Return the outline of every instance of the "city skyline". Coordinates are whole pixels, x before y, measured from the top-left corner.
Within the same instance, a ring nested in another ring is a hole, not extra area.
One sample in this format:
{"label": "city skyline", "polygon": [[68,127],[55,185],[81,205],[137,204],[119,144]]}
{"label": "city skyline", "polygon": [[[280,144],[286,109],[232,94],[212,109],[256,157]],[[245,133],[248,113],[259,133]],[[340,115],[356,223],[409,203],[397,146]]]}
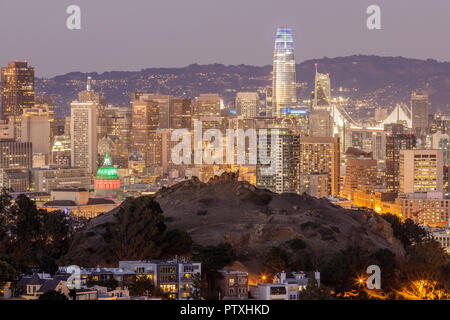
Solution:
{"label": "city skyline", "polygon": [[[0,51],[0,300],[187,300],[178,315],[227,315],[231,305],[251,314],[276,314],[269,304],[257,305],[254,300],[450,300],[450,62],[362,54],[336,58],[310,59],[297,65],[295,58],[354,50],[380,50],[418,56],[430,53],[444,57],[448,43],[428,34],[440,25],[437,17],[426,16],[437,7],[383,0],[377,4],[316,0],[315,4],[288,0],[268,0],[221,3],[207,0],[125,3],[62,0],[50,9],[45,1],[26,5],[19,0],[16,4],[0,2],[0,39],[4,21],[8,30]],[[83,73],[83,68],[135,68],[144,63],[182,63],[194,59],[263,62],[271,52],[273,65],[192,64],[183,68],[152,68],[126,72]],[[239,304],[224,304],[224,310],[190,305],[190,300],[238,300]],[[38,76],[61,68],[79,71],[51,78]],[[19,14],[20,29],[14,20],[3,19],[5,11],[10,18]],[[425,30],[409,29],[411,21]],[[38,21],[44,7],[46,21]],[[52,13],[67,7],[64,15]],[[404,18],[391,23],[400,12]],[[45,38],[36,35],[46,29]],[[31,62],[22,55],[36,57]]]}
{"label": "city skyline", "polygon": [[[149,4],[140,3],[135,5],[95,3],[80,0],[77,4],[81,7],[82,17],[81,30],[69,30],[64,26],[68,16],[65,12],[71,1],[62,1],[56,5],[47,0],[29,4],[22,1],[9,1],[0,3],[0,32],[4,45],[0,58],[1,65],[16,59],[27,60],[33,65],[39,65],[37,77],[48,77],[73,71],[92,72],[101,72],[117,70],[138,70],[148,67],[182,67],[193,63],[206,64],[212,63],[262,65],[270,65],[271,59],[267,49],[272,47],[271,35],[276,27],[288,25],[296,36],[297,50],[296,63],[314,58],[346,56],[353,54],[375,54],[385,56],[400,56],[423,59],[431,58],[441,61],[450,61],[448,44],[435,37],[427,36],[438,30],[450,29],[449,22],[445,15],[450,6],[447,1],[435,1],[430,4],[421,3],[378,1],[382,15],[382,30],[369,30],[366,26],[368,1],[352,1],[348,4],[283,1],[266,1],[219,4],[201,1],[187,3],[176,1],[166,3],[156,2]],[[14,28],[18,21],[15,12],[20,12],[23,17],[20,28]],[[316,12],[326,19],[318,19],[310,12]],[[417,37],[421,38],[421,45],[417,46]],[[218,12],[225,18],[217,20]],[[18,37],[29,40],[16,42]],[[260,18],[247,22],[255,15]],[[290,8],[279,13],[279,8]],[[426,21],[416,25],[416,21]],[[402,24],[396,23],[401,18]]]}

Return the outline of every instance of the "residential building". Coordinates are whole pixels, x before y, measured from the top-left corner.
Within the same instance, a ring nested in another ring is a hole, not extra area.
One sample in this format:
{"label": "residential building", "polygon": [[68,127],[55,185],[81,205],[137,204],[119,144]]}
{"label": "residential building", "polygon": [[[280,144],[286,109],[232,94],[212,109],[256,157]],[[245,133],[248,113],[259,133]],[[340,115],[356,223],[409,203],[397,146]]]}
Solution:
{"label": "residential building", "polygon": [[[259,283],[255,286],[250,286],[250,290],[251,296],[257,300],[299,300],[302,291],[306,289],[310,278],[303,272],[291,272],[287,273],[283,271],[275,276],[273,283]],[[320,286],[320,272],[315,271],[314,276],[318,286]]]}
{"label": "residential building", "polygon": [[339,138],[313,137],[301,137],[300,140],[299,170],[298,172],[304,184],[303,187],[308,189],[308,182],[305,177],[315,174],[326,174],[328,177],[328,186],[327,195],[338,196],[339,194],[340,164],[340,155]]}
{"label": "residential building", "polygon": [[248,273],[240,271],[225,269],[219,271],[223,277],[220,282],[220,286],[222,294],[223,300],[234,299],[248,299]]}
{"label": "residential building", "polygon": [[87,168],[89,173],[94,173],[97,168],[97,106],[95,102],[81,102],[75,101],[71,103],[71,120],[70,125],[71,147],[71,163],[72,167]]}
{"label": "residential building", "polygon": [[361,185],[377,185],[377,161],[370,159],[349,159],[347,161],[345,174],[344,181],[344,187],[342,191],[342,196],[352,200],[354,191],[359,190]]}
{"label": "residential building", "polygon": [[196,274],[201,274],[201,263],[175,259],[176,260],[160,261],[119,261],[119,268],[130,270],[134,270],[137,275],[145,275],[152,279],[156,287],[169,294],[169,298],[182,300],[187,299],[191,296],[193,288],[193,276]]}

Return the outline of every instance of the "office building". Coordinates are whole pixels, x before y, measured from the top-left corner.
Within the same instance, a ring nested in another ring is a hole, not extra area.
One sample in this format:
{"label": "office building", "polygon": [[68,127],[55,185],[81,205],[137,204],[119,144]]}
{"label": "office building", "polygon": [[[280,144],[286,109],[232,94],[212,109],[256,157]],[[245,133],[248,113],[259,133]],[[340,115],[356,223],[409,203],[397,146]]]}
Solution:
{"label": "office building", "polygon": [[419,131],[420,134],[425,134],[428,129],[429,105],[428,98],[428,94],[424,92],[413,92],[411,96],[411,105],[412,127],[413,131]]}
{"label": "office building", "polygon": [[323,74],[318,72],[317,67],[317,62],[315,65],[315,85],[313,98],[312,105],[312,110],[319,110],[331,112],[331,92],[330,79],[329,74]]}
{"label": "office building", "polygon": [[416,144],[416,140],[414,135],[410,134],[394,134],[392,135],[388,135],[386,139],[386,155],[385,159],[386,169],[385,180],[386,189],[391,192],[399,192],[399,166],[400,150],[410,150],[415,148]]}
{"label": "office building", "polygon": [[274,51],[273,68],[272,101],[272,111],[273,115],[280,116],[289,108],[296,107],[297,103],[296,88],[296,67],[294,55],[294,45],[292,31],[290,28],[282,27],[277,28]]}
{"label": "office building", "polygon": [[132,101],[132,145],[131,152],[140,152],[145,160],[146,165],[155,165],[160,163],[160,155],[157,151],[157,136],[156,132],[159,127],[159,103],[151,100],[144,100],[143,99]]}
{"label": "office building", "polygon": [[237,115],[241,115],[245,117],[256,117],[258,114],[257,110],[258,110],[260,102],[259,98],[259,94],[256,92],[238,92],[236,96],[235,102],[236,110]]}
{"label": "office building", "polygon": [[31,170],[31,175],[34,187],[34,191],[39,192],[49,192],[56,189],[68,189],[78,188],[89,189],[91,177],[86,168],[39,168]]}
{"label": "office building", "polygon": [[1,72],[1,108],[2,106],[1,117],[2,120],[7,120],[12,116],[21,116],[24,108],[32,107],[34,104],[34,68],[29,66],[27,62],[17,62],[9,62],[7,67],[2,67]]}
{"label": "office building", "polygon": [[219,95],[210,93],[212,94],[200,94],[195,100],[193,104],[193,114],[195,117],[204,116],[219,116],[221,108],[221,99]]}
{"label": "office building", "polygon": [[50,118],[48,113],[44,109],[40,108],[28,108],[23,110],[23,114],[21,120],[21,136],[20,138],[22,142],[31,142],[33,147],[33,153],[38,153],[42,154],[47,158],[48,158],[50,147]]}
{"label": "office building", "polygon": [[442,192],[443,188],[443,167],[442,150],[400,150],[399,167],[399,190],[400,194],[415,193],[420,193],[432,191]]}
{"label": "office building", "polygon": [[401,208],[403,219],[410,219],[419,224],[425,224],[432,227],[444,227],[449,226],[450,210],[450,199],[443,196],[442,192],[436,192],[417,193],[410,193],[406,194],[401,198],[397,198],[395,201]]}
{"label": "office building", "polygon": [[0,168],[32,168],[32,144],[29,142],[18,142],[11,139],[4,139],[0,141]]}
{"label": "office building", "polygon": [[325,110],[314,110],[309,115],[309,135],[312,137],[333,137],[333,119],[329,111]]}

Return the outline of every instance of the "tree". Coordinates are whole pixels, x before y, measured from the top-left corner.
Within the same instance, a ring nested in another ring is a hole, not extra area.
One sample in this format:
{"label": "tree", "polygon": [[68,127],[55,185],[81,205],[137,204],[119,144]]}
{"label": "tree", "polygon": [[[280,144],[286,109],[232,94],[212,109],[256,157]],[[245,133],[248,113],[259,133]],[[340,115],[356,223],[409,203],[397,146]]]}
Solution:
{"label": "tree", "polygon": [[334,289],[335,295],[343,295],[347,292],[356,288],[357,284],[357,278],[364,273],[368,265],[372,264],[373,261],[370,256],[368,251],[359,246],[352,245],[343,250],[335,253],[322,270],[322,283],[331,287]]}
{"label": "tree", "polygon": [[115,223],[112,230],[113,250],[118,260],[133,260],[158,258],[161,253],[161,245],[166,227],[164,223],[164,216],[159,204],[150,196],[142,196],[137,198],[128,198],[115,215]]}
{"label": "tree", "polygon": [[407,268],[409,274],[411,277],[414,273],[419,274],[422,276],[426,274],[433,275],[437,274],[440,268],[448,263],[448,255],[441,246],[440,243],[433,239],[428,239],[416,244],[408,247],[407,252],[408,259]]}
{"label": "tree", "polygon": [[193,242],[191,236],[187,232],[182,230],[175,229],[167,232],[165,235],[163,243],[164,248],[163,249],[163,255],[166,256],[180,255],[189,253],[192,249]]}
{"label": "tree", "polygon": [[373,253],[372,257],[376,260],[376,264],[380,267],[381,271],[381,282],[383,290],[387,292],[395,288],[399,285],[400,277],[401,272],[397,263],[395,259],[395,254],[385,247],[384,249],[380,249]]}
{"label": "tree", "polygon": [[154,284],[152,280],[149,278],[145,276],[137,276],[135,283],[130,286],[130,294],[133,296],[151,296],[155,294],[156,293],[156,289]]}
{"label": "tree", "polygon": [[6,282],[14,280],[16,278],[17,274],[16,270],[7,262],[2,260],[0,260],[0,288],[1,290],[6,283]]}
{"label": "tree", "polygon": [[427,232],[412,220],[407,218],[403,223],[398,216],[391,214],[384,214],[380,216],[390,223],[395,237],[400,240],[404,247],[405,248],[415,243],[418,243],[424,240],[427,236]]}
{"label": "tree", "polygon": [[62,301],[66,301],[68,300],[67,296],[62,293],[58,291],[52,290],[50,290],[39,296],[39,300],[43,300]]}
{"label": "tree", "polygon": [[205,282],[201,274],[199,273],[194,273],[192,277],[192,290],[190,295],[190,299],[195,300],[201,300],[202,298],[202,292],[204,288],[205,284]]}
{"label": "tree", "polygon": [[306,289],[302,290],[299,295],[300,300],[328,300],[332,299],[332,297],[330,293],[330,289],[324,286],[323,285],[319,287],[319,286],[316,279],[315,278],[313,272],[309,277],[308,283]]}
{"label": "tree", "polygon": [[289,257],[286,251],[280,247],[272,247],[269,252],[266,256],[263,263],[264,268],[264,272],[269,275],[273,278],[276,273],[283,271],[288,271],[289,261]]}
{"label": "tree", "polygon": [[236,260],[236,256],[234,251],[232,247],[229,243],[223,243],[216,246],[194,246],[193,260],[202,262],[202,269],[206,276],[206,282],[209,293],[215,296],[217,293],[213,290],[216,288],[217,282],[221,277],[219,271]]}

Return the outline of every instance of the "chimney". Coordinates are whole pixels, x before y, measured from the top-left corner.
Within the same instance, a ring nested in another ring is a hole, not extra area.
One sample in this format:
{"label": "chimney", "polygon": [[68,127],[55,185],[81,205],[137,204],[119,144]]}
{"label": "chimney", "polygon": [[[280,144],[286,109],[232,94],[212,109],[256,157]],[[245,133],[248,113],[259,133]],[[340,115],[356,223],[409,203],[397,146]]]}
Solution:
{"label": "chimney", "polygon": [[280,274],[280,283],[282,283],[282,284],[286,282],[286,272],[284,271],[283,270]]}

